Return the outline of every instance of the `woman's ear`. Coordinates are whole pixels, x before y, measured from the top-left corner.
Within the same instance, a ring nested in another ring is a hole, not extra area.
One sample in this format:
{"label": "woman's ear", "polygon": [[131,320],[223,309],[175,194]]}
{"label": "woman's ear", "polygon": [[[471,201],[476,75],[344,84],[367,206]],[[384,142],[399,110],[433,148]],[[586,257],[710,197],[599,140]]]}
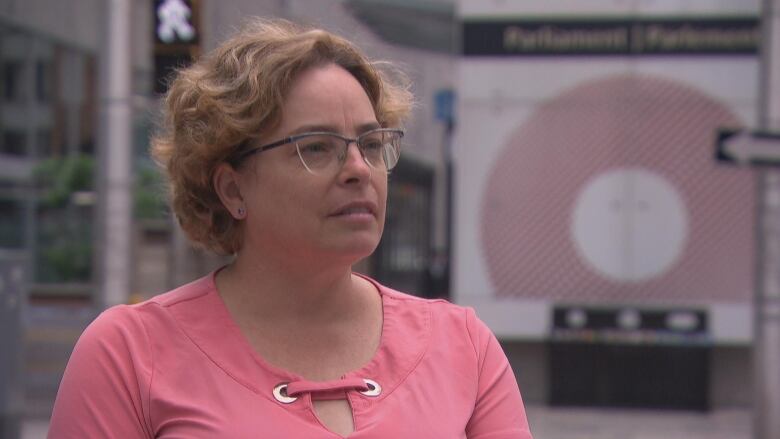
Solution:
{"label": "woman's ear", "polygon": [[225,207],[235,219],[240,220],[246,218],[246,206],[241,191],[241,174],[230,165],[226,163],[221,163],[215,170],[212,183],[214,188],[222,203]]}

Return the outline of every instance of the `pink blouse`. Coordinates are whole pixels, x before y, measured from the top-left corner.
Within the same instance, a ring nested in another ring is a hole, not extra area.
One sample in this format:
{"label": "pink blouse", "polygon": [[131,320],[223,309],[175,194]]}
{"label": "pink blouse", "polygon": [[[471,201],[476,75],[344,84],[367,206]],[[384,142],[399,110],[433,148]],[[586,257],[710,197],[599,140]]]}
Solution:
{"label": "pink blouse", "polygon": [[389,289],[373,281],[382,296],[384,318],[380,346],[371,362],[333,382],[313,382],[268,364],[252,349],[229,314],[216,290],[213,274],[134,306],[119,305],[104,312],[86,329],[76,345],[60,385],[50,425],[49,438],[293,438],[339,438],[320,422],[313,409],[312,398],[346,398],[352,406],[355,430],[349,438],[434,438],[531,439],[522,399],[509,363],[494,336],[470,309],[439,300],[425,300]]}

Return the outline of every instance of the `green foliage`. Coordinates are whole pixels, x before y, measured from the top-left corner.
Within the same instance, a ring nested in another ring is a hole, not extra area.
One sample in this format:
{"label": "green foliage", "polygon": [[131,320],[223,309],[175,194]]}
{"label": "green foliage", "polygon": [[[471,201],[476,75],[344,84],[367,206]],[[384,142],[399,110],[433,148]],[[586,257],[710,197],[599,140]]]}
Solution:
{"label": "green foliage", "polygon": [[39,163],[33,172],[38,192],[36,263],[36,277],[38,282],[86,282],[90,280],[92,268],[92,239],[93,205],[75,205],[72,195],[78,192],[92,192],[94,185],[95,159],[88,155],[80,154],[61,157],[51,157]]}
{"label": "green foliage", "polygon": [[149,165],[139,165],[136,178],[134,198],[135,198],[134,214],[136,219],[164,219],[168,216],[167,204],[164,196],[165,190],[162,175],[156,167]]}
{"label": "green foliage", "polygon": [[90,280],[92,265],[92,249],[91,219],[88,211],[81,214],[59,210],[55,210],[39,216],[39,245],[37,257],[37,273],[38,281],[45,282],[85,282]]}
{"label": "green foliage", "polygon": [[73,193],[80,191],[91,191],[94,186],[94,157],[82,154],[59,157],[53,157],[40,162],[34,170],[34,176],[37,186],[40,190],[39,204],[43,207],[49,208],[66,207]]}
{"label": "green foliage", "polygon": [[[37,282],[87,282],[91,277],[93,253],[93,204],[78,203],[73,197],[74,193],[95,191],[95,159],[87,155],[72,155],[64,157],[53,157],[40,162],[34,170],[34,177],[38,193],[36,272]],[[137,171],[134,190],[134,211],[136,219],[165,219],[168,213],[164,196],[164,182],[158,169],[151,164],[142,162],[136,165]]]}

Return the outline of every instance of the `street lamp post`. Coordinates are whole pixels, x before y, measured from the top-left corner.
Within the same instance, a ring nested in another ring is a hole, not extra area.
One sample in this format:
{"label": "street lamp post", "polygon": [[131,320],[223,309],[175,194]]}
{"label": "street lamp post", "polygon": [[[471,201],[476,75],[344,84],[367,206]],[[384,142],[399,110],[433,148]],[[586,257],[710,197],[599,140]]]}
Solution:
{"label": "street lamp post", "polygon": [[131,238],[132,230],[132,184],[131,171],[132,167],[131,40],[132,0],[106,0],[105,5],[105,40],[101,46],[100,89],[101,132],[99,150],[101,157],[99,169],[101,200],[98,206],[99,212],[100,235],[96,242],[98,251],[99,305],[105,307],[127,302],[130,293],[132,258]]}
{"label": "street lamp post", "polygon": [[[756,439],[780,439],[780,362],[780,170],[768,168],[761,171],[759,178],[758,244],[757,291],[755,307],[755,341],[754,368],[756,375],[754,430]],[[768,131],[780,131],[780,55],[780,0],[764,0],[762,20],[763,28],[761,67],[759,86],[759,128]]]}

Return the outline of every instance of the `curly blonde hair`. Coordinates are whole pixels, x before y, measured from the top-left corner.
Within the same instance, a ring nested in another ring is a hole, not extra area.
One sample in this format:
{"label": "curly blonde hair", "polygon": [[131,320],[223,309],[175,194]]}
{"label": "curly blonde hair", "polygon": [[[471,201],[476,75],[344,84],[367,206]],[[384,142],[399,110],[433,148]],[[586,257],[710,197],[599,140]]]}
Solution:
{"label": "curly blonde hair", "polygon": [[165,170],[169,181],[172,208],[183,230],[194,243],[221,254],[233,254],[240,248],[243,236],[241,223],[234,219],[221,202],[212,184],[214,173],[219,164],[228,161],[240,147],[273,129],[278,123],[286,94],[297,77],[304,70],[330,64],[341,66],[356,78],[367,94],[373,106],[378,122],[384,127],[399,127],[410,111],[412,99],[408,84],[403,75],[394,75],[392,80],[381,68],[393,65],[370,61],[355,45],[343,38],[323,30],[301,26],[284,20],[254,19],[231,38],[190,66],[177,72],[165,98],[163,110],[165,114],[160,131],[152,140],[151,154]]}

